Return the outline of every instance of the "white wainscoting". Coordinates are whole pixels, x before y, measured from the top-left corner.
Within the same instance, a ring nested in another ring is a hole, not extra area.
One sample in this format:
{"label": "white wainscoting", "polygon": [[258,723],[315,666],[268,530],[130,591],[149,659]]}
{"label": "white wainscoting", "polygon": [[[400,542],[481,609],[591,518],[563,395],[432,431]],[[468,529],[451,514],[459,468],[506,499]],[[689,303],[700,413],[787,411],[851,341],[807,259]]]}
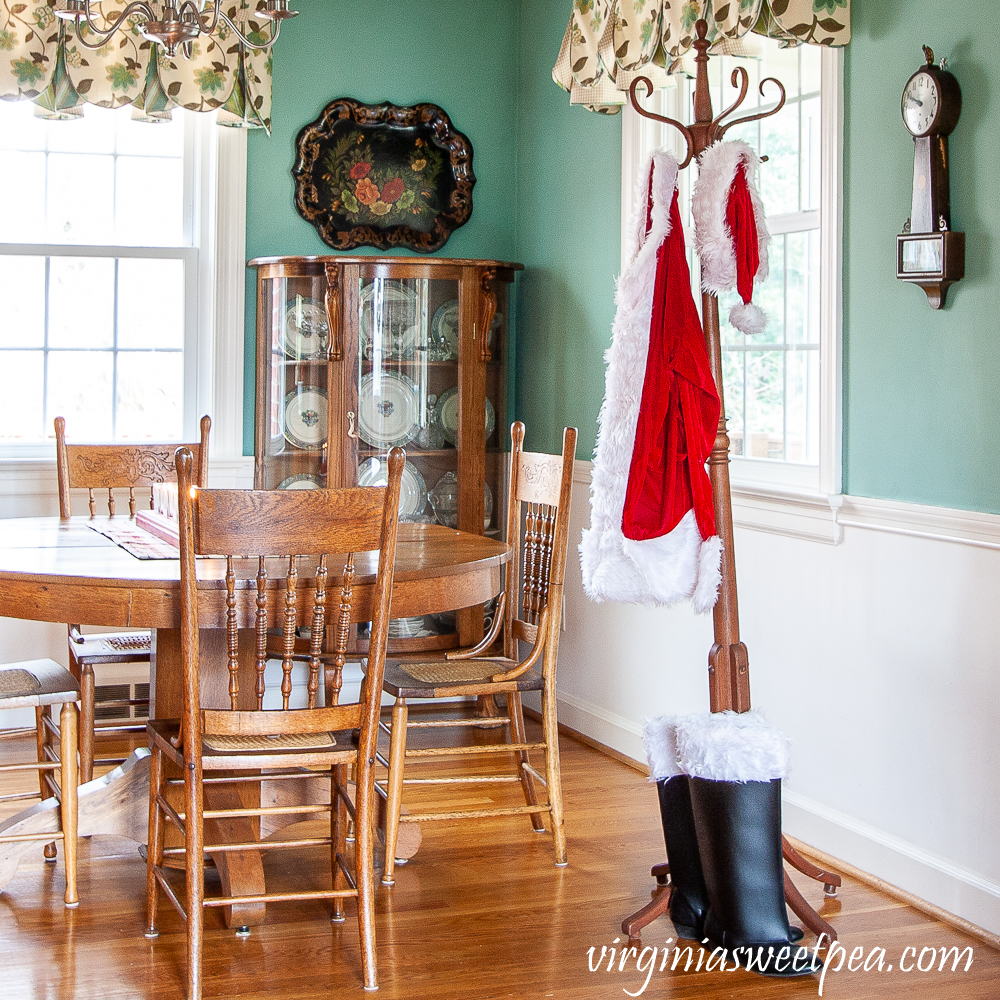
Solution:
{"label": "white wainscoting", "polygon": [[[771,494],[733,487],[742,637],[749,649],[753,703],[792,738],[792,774],[785,784],[785,830],[790,834],[993,932],[1000,933],[1000,855],[995,844],[1000,824],[1000,746],[996,738],[1000,697],[1000,520],[998,516],[861,498]],[[695,616],[688,605],[665,609],[590,602],[582,592],[578,559],[570,559],[559,672],[559,720],[637,761],[645,761],[640,732],[645,718],[665,713],[705,711],[708,707],[707,655],[712,639],[712,616]],[[589,462],[577,462],[571,543],[588,523]]]}

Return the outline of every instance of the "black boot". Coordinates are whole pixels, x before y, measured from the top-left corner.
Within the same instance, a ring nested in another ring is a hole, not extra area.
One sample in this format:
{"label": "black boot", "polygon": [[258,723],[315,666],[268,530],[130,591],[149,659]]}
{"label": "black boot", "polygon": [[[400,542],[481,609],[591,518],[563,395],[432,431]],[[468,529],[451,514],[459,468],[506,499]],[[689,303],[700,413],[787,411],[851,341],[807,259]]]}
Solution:
{"label": "black boot", "polygon": [[713,946],[726,948],[729,958],[753,972],[770,976],[800,976],[820,971],[822,963],[814,953],[794,943],[785,905],[781,834],[780,780],[736,782],[690,777],[689,782],[691,803],[708,903],[702,930]]}
{"label": "black boot", "polygon": [[669,915],[679,938],[701,940],[705,912],[709,903],[702,871],[687,775],[677,775],[657,781],[661,816],[672,888],[669,906]]}

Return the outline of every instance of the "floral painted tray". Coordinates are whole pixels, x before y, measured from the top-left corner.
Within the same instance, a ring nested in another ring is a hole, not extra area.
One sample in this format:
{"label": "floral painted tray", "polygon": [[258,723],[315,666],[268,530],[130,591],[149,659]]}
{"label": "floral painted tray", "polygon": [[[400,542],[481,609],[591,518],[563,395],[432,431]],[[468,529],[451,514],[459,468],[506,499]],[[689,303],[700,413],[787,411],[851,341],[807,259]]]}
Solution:
{"label": "floral painted tray", "polygon": [[444,110],[430,103],[405,108],[388,103],[368,105],[344,97],[330,102],[319,118],[298,132],[297,159],[292,171],[296,186],[295,203],[300,215],[315,226],[324,242],[338,251],[367,245],[381,249],[408,247],[421,252],[434,252],[443,246],[453,231],[469,220],[472,212],[472,146],[466,137],[455,129]]}

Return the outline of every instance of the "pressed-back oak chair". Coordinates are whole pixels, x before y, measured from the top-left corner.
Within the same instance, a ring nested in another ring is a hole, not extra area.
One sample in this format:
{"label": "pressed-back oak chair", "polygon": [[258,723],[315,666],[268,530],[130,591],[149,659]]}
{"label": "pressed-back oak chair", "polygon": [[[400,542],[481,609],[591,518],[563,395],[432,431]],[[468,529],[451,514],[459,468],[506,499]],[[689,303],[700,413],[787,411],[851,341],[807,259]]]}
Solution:
{"label": "pressed-back oak chair", "polygon": [[[60,518],[67,519],[72,515],[71,489],[88,489],[90,517],[96,517],[97,505],[95,490],[107,491],[108,513],[113,516],[116,512],[115,490],[128,490],[129,517],[135,517],[137,505],[136,490],[147,490],[152,509],[152,484],[175,481],[174,454],[179,444],[157,444],[144,442],[111,444],[66,444],[64,417],[54,419],[56,439]],[[99,665],[149,663],[151,641],[149,632],[83,634],[78,624],[69,624],[69,668],[81,685],[80,739],[80,778],[83,783],[93,778],[95,737],[140,732],[145,728],[149,700],[141,698],[96,702],[94,667]],[[197,485],[204,486],[207,480],[211,419],[206,415],[200,421],[200,442],[186,445],[194,455]],[[101,708],[105,713],[125,709],[140,714],[127,720],[96,719]],[[120,764],[123,758],[115,757],[95,761],[100,764]]]}
{"label": "pressed-back oak chair", "polygon": [[[160,888],[186,918],[188,956],[187,1000],[200,1000],[204,909],[269,899],[331,899],[334,921],[344,920],[344,898],[357,898],[364,989],[376,989],[373,828],[375,751],[394,568],[400,480],[406,456],[399,448],[389,453],[389,487],[296,491],[192,490],[192,457],[186,449],[178,450],[182,655],[184,684],[182,719],[149,721],[151,751],[147,937],[156,937]],[[240,897],[205,897],[204,854],[225,850],[258,848],[247,817],[268,815],[330,812],[330,836],[268,843],[267,848],[325,846],[330,850],[333,885],[309,891]],[[322,641],[327,619],[333,623],[340,652],[345,651],[352,622],[372,621],[369,666],[357,703],[318,706]],[[262,807],[246,798],[250,783],[279,775],[283,781],[310,780],[323,773],[331,775],[330,803],[321,805]],[[217,621],[198,614],[197,554],[226,555],[224,579],[200,585],[226,589],[226,611]],[[290,708],[295,632],[301,624],[311,629],[307,708]],[[268,625],[281,625],[284,642],[278,708],[264,707]],[[228,708],[201,708],[199,695],[202,676],[228,668]],[[226,662],[211,665],[199,650],[199,629],[224,629]],[[183,854],[187,887],[182,891],[163,862],[166,854]],[[209,834],[249,827],[241,844],[206,843],[206,820]],[[254,638],[242,678],[239,629],[252,627]],[[183,833],[184,848],[164,849],[164,833],[168,821]],[[346,836],[349,817],[355,828],[354,865],[347,862]],[[227,787],[240,807],[225,809]],[[168,779],[166,766],[181,770],[184,778]],[[347,785],[353,767],[355,784],[353,800]]]}
{"label": "pressed-back oak chair", "polygon": [[[383,689],[395,698],[390,725],[380,724],[390,737],[389,756],[378,758],[390,773],[377,786],[386,800],[385,865],[382,883],[393,885],[398,824],[529,813],[535,831],[544,832],[543,816],[548,813],[558,866],[567,864],[561,787],[555,690],[574,457],[577,429],[564,429],[562,455],[523,452],[524,425],[517,421],[511,428],[507,538],[515,552],[506,569],[505,584],[489,634],[473,649],[446,652],[443,659],[386,663]],[[483,726],[484,719],[463,717],[430,720],[409,717],[408,701],[506,695],[507,713],[488,722],[505,726],[508,742],[407,748],[408,728],[441,731],[447,727]],[[521,783],[525,804],[461,809],[446,806],[433,812],[417,807],[406,815],[401,813],[403,785],[441,785],[447,789],[463,783],[478,785],[496,781]],[[485,775],[405,777],[415,760],[450,758],[469,761],[475,755],[509,759],[515,766],[510,773]],[[521,699],[521,691],[541,692],[542,740],[526,741]],[[531,765],[530,752],[544,754],[542,772]],[[535,783],[546,787],[547,800],[539,802]],[[519,642],[530,646],[527,656],[519,659]],[[502,634],[502,653],[495,655],[495,643]]]}
{"label": "pressed-back oak chair", "polygon": [[[65,904],[69,909],[78,906],[77,877],[77,739],[79,686],[70,673],[50,658],[0,665],[0,710],[27,708],[35,709],[36,761],[12,762],[0,758],[0,775],[7,776],[17,772],[37,771],[39,792],[8,792],[0,795],[0,802],[48,798],[54,794],[60,802],[60,831],[54,834],[49,830],[41,833],[27,832],[13,818],[0,822],[0,844],[32,841],[45,842],[45,857],[52,861],[55,857],[53,838],[63,841],[66,877]],[[5,738],[22,738],[33,731],[29,730],[8,730],[0,734]],[[58,724],[52,715],[55,706],[61,706]],[[59,771],[58,782],[52,775]]]}

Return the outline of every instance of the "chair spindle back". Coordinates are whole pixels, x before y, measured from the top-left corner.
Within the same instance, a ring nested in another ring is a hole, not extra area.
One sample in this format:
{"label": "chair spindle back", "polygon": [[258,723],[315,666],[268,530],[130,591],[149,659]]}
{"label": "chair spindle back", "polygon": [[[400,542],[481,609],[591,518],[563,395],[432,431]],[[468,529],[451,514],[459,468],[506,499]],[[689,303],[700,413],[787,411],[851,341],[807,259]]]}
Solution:
{"label": "chair spindle back", "polygon": [[[576,428],[564,429],[562,457],[523,451],[524,425],[516,421],[511,427],[512,451],[507,537],[514,545],[513,560],[508,566],[505,605],[507,620],[505,655],[515,656],[514,640],[536,643],[546,617],[550,620],[547,628],[558,627],[561,615],[573,463],[575,456]],[[523,520],[523,546],[515,544],[521,537]]]}
{"label": "chair spindle back", "polygon": [[[185,732],[279,734],[360,728],[369,684],[381,691],[391,592],[400,478],[406,455],[396,448],[389,455],[389,486],[310,491],[192,490],[193,455],[183,447],[177,453],[185,679]],[[324,633],[331,610],[334,622],[336,668],[343,665],[352,622],[372,621],[369,666],[359,703],[317,707]],[[228,710],[199,710],[198,642],[187,643],[187,638],[212,625],[225,629],[228,664]],[[199,622],[195,556],[212,554],[226,556],[224,622]],[[310,632],[306,710],[290,709],[296,630],[304,624]],[[268,627],[281,629],[280,710],[264,710]],[[242,697],[239,630],[253,628],[252,667],[253,691]],[[330,558],[336,553],[344,553],[343,569],[331,587]],[[200,739],[183,736],[188,754],[200,753]],[[358,588],[359,574],[367,587]]]}
{"label": "chair spindle back", "polygon": [[[60,517],[67,520],[72,514],[70,489],[88,489],[89,515],[96,518],[97,504],[95,490],[106,489],[109,516],[116,513],[115,489],[128,489],[129,516],[134,518],[136,510],[136,489],[149,489],[149,507],[153,508],[152,486],[156,483],[177,481],[174,460],[177,443],[152,444],[143,442],[115,444],[70,445],[66,443],[64,417],[56,417],[54,421],[56,440]],[[207,482],[211,418],[206,415],[200,420],[200,442],[183,445],[194,455],[196,484],[203,487]]]}

